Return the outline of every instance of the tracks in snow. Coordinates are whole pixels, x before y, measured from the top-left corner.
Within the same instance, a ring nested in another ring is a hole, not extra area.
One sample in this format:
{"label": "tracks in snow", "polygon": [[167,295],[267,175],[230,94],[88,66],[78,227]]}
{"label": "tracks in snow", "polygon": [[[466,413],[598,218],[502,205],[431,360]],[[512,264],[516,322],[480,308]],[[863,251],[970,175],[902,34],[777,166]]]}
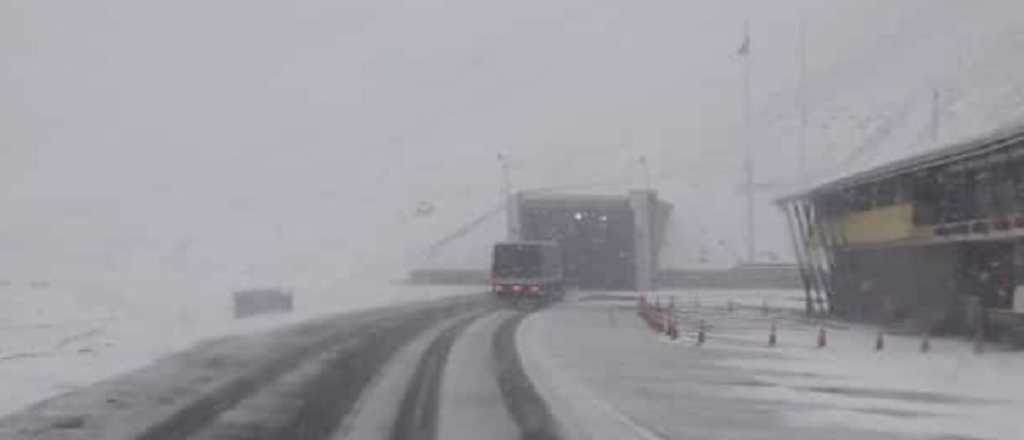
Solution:
{"label": "tracks in snow", "polygon": [[492,307],[483,300],[453,305],[437,306],[411,312],[389,315],[360,326],[339,329],[300,349],[256,367],[180,408],[168,417],[150,426],[135,438],[143,440],[156,440],[185,438],[232,439],[325,439],[331,437],[342,419],[352,409],[365,387],[395,352],[418,334],[448,317],[477,312]]}
{"label": "tracks in snow", "polygon": [[441,388],[443,375],[447,360],[456,338],[474,321],[481,315],[475,314],[459,320],[442,331],[431,343],[424,352],[403,397],[390,438],[392,440],[432,440],[437,438]]}
{"label": "tracks in snow", "polygon": [[[422,439],[444,438],[543,439],[558,438],[558,426],[523,369],[514,337],[525,312],[502,309],[486,295],[353,313],[309,322],[271,333],[213,341],[175,355],[137,371],[43,403],[24,412],[0,420],[0,436],[15,439],[132,438],[144,440],[192,439],[318,439],[361,438]],[[74,426],[60,421],[79,420]]]}
{"label": "tracks in snow", "polygon": [[[560,438],[558,426],[547,405],[534,388],[522,365],[515,342],[516,331],[526,313],[498,312],[484,317],[477,315],[469,316],[451,324],[437,335],[421,356],[417,369],[409,382],[390,436],[390,440],[482,438],[514,438],[543,440]],[[464,350],[483,350],[491,352],[481,358],[480,353],[457,353],[453,356],[452,347],[459,338],[466,338]],[[472,383],[445,383],[444,377]],[[460,375],[445,374],[445,369],[459,369]],[[448,363],[451,358],[458,358],[464,365]],[[482,344],[472,339],[485,338]],[[511,429],[499,429],[508,425]],[[467,332],[469,326],[475,327]]]}

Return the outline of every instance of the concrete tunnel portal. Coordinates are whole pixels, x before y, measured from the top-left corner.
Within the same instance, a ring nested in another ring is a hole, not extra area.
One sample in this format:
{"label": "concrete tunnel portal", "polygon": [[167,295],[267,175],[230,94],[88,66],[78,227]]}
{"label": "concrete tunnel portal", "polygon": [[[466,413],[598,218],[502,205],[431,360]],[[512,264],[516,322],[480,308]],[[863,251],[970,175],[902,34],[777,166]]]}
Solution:
{"label": "concrete tunnel portal", "polygon": [[513,240],[552,240],[559,243],[563,251],[565,272],[568,283],[583,288],[613,290],[650,290],[659,266],[659,253],[664,241],[664,232],[672,209],[671,205],[659,199],[654,190],[634,190],[625,195],[563,194],[520,192],[510,196],[507,209],[508,239]]}

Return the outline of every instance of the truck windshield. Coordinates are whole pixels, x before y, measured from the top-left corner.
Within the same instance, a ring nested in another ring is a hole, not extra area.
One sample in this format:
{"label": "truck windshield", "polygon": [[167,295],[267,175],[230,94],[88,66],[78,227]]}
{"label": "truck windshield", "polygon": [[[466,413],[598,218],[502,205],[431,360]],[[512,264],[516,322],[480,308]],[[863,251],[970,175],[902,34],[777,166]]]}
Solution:
{"label": "truck windshield", "polygon": [[537,246],[523,245],[500,245],[495,247],[493,269],[493,275],[497,277],[528,277],[539,276],[541,272],[542,260],[541,251]]}

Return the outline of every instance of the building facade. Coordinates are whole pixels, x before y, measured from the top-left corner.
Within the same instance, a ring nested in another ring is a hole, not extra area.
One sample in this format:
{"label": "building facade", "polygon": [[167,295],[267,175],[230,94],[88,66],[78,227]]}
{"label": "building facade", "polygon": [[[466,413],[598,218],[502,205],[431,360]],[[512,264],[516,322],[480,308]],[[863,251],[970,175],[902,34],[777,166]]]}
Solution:
{"label": "building facade", "polygon": [[1024,284],[1024,130],[1009,130],[854,174],[781,199],[776,202],[787,218],[806,294],[807,311],[884,322],[912,321],[932,329],[969,329],[988,322],[990,314],[1005,317],[1024,312],[1024,297],[1018,298],[1018,284]]}

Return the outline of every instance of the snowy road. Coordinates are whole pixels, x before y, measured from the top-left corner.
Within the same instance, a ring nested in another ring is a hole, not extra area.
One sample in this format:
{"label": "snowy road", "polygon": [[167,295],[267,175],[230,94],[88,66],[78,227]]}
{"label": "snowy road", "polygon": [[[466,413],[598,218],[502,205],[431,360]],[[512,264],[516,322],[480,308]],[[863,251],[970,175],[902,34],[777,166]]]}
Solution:
{"label": "snowy road", "polygon": [[[1016,415],[1024,411],[1024,392],[1018,384],[1024,361],[1020,353],[992,345],[981,355],[972,353],[970,340],[954,337],[932,338],[930,352],[920,353],[921,335],[886,334],[884,351],[874,350],[878,327],[845,322],[809,320],[801,316],[798,292],[708,290],[683,292],[656,292],[663,304],[675,296],[682,337],[675,342],[655,333],[638,318],[634,300],[611,300],[613,295],[582,297],[533,314],[523,321],[518,337],[524,365],[562,427],[567,438],[708,439],[966,439],[1024,439],[1024,426]],[[816,348],[817,331],[823,322],[828,329],[828,347]],[[702,319],[708,328],[706,344],[696,346],[696,328]],[[772,321],[778,324],[778,344],[773,348],[767,342]]]}
{"label": "snowy road", "polygon": [[[263,334],[212,341],[129,374],[42,403],[0,420],[0,437],[16,439],[138,438],[145,439],[348,439],[670,439],[681,438],[778,439],[787,438],[874,439],[1005,438],[1013,430],[990,430],[978,435],[948,419],[930,421],[934,412],[973,407],[995,412],[1013,410],[1015,401],[976,398],[930,402],[927,411],[904,406],[896,408],[852,394],[831,397],[815,389],[854,389],[854,371],[822,362],[845,356],[844,340],[857,341],[855,334],[836,331],[836,344],[827,351],[807,351],[813,328],[794,320],[781,323],[779,348],[766,348],[760,340],[767,315],[747,305],[730,312],[707,298],[701,308],[680,306],[686,327],[696,318],[711,320],[711,334],[705,347],[695,347],[687,331],[678,342],[655,335],[638,319],[629,297],[576,295],[532,314],[496,303],[486,295],[474,295],[345,314]],[[936,341],[936,351],[949,349],[953,341]],[[938,395],[923,389],[909,395]],[[823,358],[810,363],[808,355]]]}
{"label": "snowy road", "polygon": [[557,438],[555,424],[521,367],[515,344],[516,331],[524,312],[503,307],[486,295],[470,295],[414,305],[390,307],[328,318],[265,334],[211,341],[131,373],[41,403],[0,420],[0,438],[66,439],[89,438],[134,438],[151,440],[189,438],[212,439],[289,438],[304,439],[337,438],[447,439],[478,438],[485,431],[488,438]]}

